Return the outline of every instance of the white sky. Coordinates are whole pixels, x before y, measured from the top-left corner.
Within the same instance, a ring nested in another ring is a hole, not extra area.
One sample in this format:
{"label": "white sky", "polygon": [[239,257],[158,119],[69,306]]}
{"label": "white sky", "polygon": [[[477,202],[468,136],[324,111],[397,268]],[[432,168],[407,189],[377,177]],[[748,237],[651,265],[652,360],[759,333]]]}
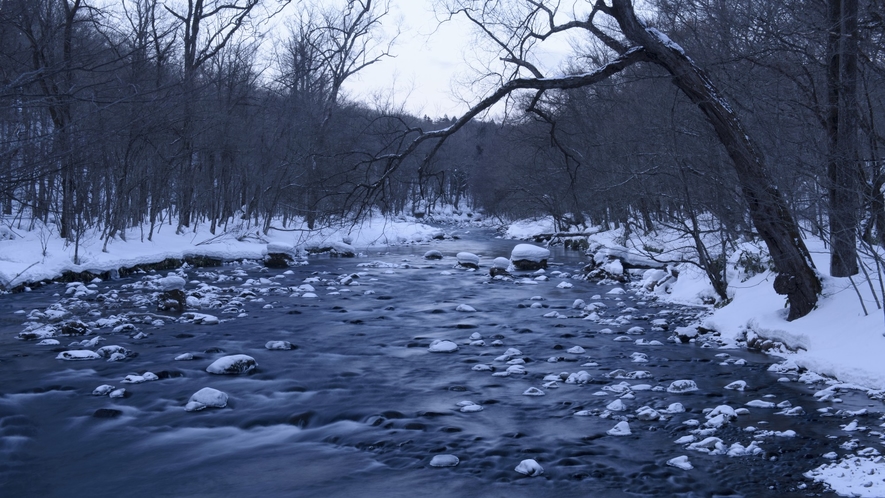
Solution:
{"label": "white sky", "polygon": [[[345,90],[351,98],[371,102],[391,103],[394,107],[403,106],[407,112],[420,116],[428,115],[433,118],[458,116],[468,110],[468,105],[459,95],[474,103],[481,97],[465,82],[472,81],[476,74],[470,67],[482,55],[475,52],[476,39],[469,21],[462,17],[440,24],[433,11],[434,0],[391,0],[391,12],[385,20],[386,27],[392,35],[398,22],[401,32],[392,50],[396,57],[387,59],[361,71],[345,85]],[[563,39],[551,39],[544,66],[556,68],[570,51],[570,45]]]}
{"label": "white sky", "polygon": [[359,72],[346,86],[346,91],[353,98],[372,102],[378,94],[384,100],[392,98],[393,105],[403,105],[408,112],[421,116],[426,114],[434,118],[458,115],[466,111],[468,107],[454,96],[456,88],[463,93],[464,87],[458,87],[455,79],[464,77],[470,73],[464,59],[469,55],[468,46],[472,36],[470,28],[463,19],[439,24],[433,10],[433,0],[391,0],[391,12],[384,21],[389,34],[394,34],[398,23],[401,31],[392,49],[395,58],[388,58]]}

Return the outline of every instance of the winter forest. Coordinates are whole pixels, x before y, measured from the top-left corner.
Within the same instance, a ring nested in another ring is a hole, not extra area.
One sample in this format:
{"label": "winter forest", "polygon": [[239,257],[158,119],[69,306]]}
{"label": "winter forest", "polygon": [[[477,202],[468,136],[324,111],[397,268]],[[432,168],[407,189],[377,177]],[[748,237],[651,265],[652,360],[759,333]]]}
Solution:
{"label": "winter forest", "polygon": [[[700,345],[696,336],[728,322],[742,347],[758,342],[786,354],[804,350],[849,310],[861,330],[881,329],[885,289],[885,5],[881,0],[433,0],[437,22],[470,25],[477,57],[470,70],[468,111],[455,115],[414,115],[399,94],[378,92],[369,98],[350,91],[366,70],[387,67],[401,49],[400,28],[389,0],[0,0],[0,240],[43,256],[16,259],[10,271],[1,266],[14,249],[0,255],[0,291],[13,291],[72,269],[84,270],[128,240],[157,246],[171,233],[194,246],[228,240],[262,243],[257,259],[267,257],[273,243],[319,234],[350,247],[352,229],[372,219],[442,226],[448,234],[423,238],[451,244],[453,227],[500,231],[538,244],[567,242],[562,261],[582,268],[568,277],[610,284],[633,282],[652,298],[700,306],[717,317],[673,340]],[[795,381],[808,370],[863,388],[882,407],[885,366],[866,377],[849,368],[851,352],[826,359],[779,371]],[[199,323],[200,296],[187,295],[183,279],[143,284],[158,292],[178,291],[170,305]],[[613,327],[621,323],[578,298],[580,317]],[[746,315],[773,300],[750,292],[755,288],[773,290],[777,308],[758,322]],[[547,45],[568,45],[568,58],[551,65]],[[499,264],[488,282],[518,278]],[[313,294],[321,276],[288,291]],[[49,269],[46,258],[54,252],[70,260]],[[811,333],[802,329],[805,316],[819,320]],[[714,409],[728,422],[744,414]],[[710,442],[702,453],[730,452]],[[676,458],[666,464],[681,469],[692,464]],[[541,475],[531,462],[519,474]],[[755,439],[740,455],[758,453]],[[678,416],[660,409],[656,421]],[[845,341],[867,350],[866,339]],[[245,314],[244,303],[227,306]]]}

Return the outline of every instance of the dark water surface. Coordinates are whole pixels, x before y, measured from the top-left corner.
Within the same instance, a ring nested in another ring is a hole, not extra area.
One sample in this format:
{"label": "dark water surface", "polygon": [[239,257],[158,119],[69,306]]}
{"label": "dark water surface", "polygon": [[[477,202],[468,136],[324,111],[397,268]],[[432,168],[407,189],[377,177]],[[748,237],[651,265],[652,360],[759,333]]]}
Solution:
{"label": "dark water surface", "polygon": [[[878,433],[846,433],[839,427],[857,418],[862,425],[877,426],[881,404],[854,393],[842,393],[842,403],[818,402],[811,394],[824,387],[777,381],[784,375],[768,372],[771,357],[740,350],[723,350],[667,341],[672,329],[696,316],[699,311],[647,301],[629,289],[622,295],[606,294],[614,287],[552,276],[553,271],[573,273],[580,269],[581,254],[555,252],[549,281],[526,285],[489,279],[487,272],[453,269],[455,252],[467,250],[487,257],[508,256],[515,242],[491,239],[481,232],[456,241],[401,248],[353,259],[314,258],[286,274],[251,264],[188,270],[190,295],[205,283],[199,295],[219,307],[198,310],[223,319],[217,326],[180,323],[176,314],[156,312],[156,291],[142,287],[151,274],[95,284],[95,294],[77,300],[65,295],[64,284],[52,284],[27,293],[0,297],[0,496],[276,496],[321,497],[502,496],[814,496],[823,490],[800,474],[829,461],[820,456],[855,438],[862,447],[878,445]],[[93,337],[58,337],[62,346],[41,346],[15,338],[28,317],[16,310],[44,310],[55,303],[86,322],[114,315],[134,324],[147,337],[133,340],[131,332],[94,328],[104,340],[97,346],[120,345],[139,354],[126,360],[65,362],[54,358],[72,342]],[[704,409],[762,399],[804,407],[805,416],[778,415],[779,409],[753,408],[713,434],[726,444],[758,442],[764,454],[735,457],[703,454],[673,443],[694,428],[682,423],[692,418],[705,423]],[[241,353],[255,357],[260,368],[250,375],[216,376],[204,370],[217,357]],[[227,408],[188,413],[183,408],[192,394],[203,387],[215,387],[231,396]],[[496,359],[509,348],[518,348],[527,373],[502,377],[472,368],[483,363],[502,373],[509,365]],[[578,298],[608,305],[599,312],[604,321],[627,315],[620,325],[583,320],[571,304]],[[640,421],[633,416],[642,405],[662,409],[678,401],[688,410],[657,421]],[[639,387],[623,400],[628,410],[606,414],[606,406],[618,396],[602,388],[623,382]],[[543,389],[545,375],[590,373],[590,382]],[[676,379],[694,379],[700,390],[684,394],[642,389],[642,385],[666,387]],[[528,478],[513,469],[528,457],[544,466],[543,476]],[[90,394],[102,383],[127,388],[128,397],[115,399]],[[652,378],[627,381],[606,376],[615,369],[650,371]],[[461,347],[452,354],[428,352],[434,339],[449,339]],[[435,469],[428,464],[437,454],[457,455],[459,466]],[[608,436],[618,417],[629,418],[632,436]],[[123,377],[148,371],[161,379],[139,384],[122,384]],[[293,291],[311,277],[317,298],[291,297]],[[668,459],[687,454],[695,469],[687,471],[666,465]],[[299,347],[289,351],[267,351],[265,342],[284,339]],[[420,257],[429,248],[441,249],[446,259],[429,263]],[[457,403],[467,400],[483,406],[482,412],[461,413]],[[745,429],[750,426],[766,431],[795,430],[796,437],[779,437]],[[613,340],[637,325],[644,331],[625,343]],[[747,391],[725,390],[724,386],[738,379],[748,382]],[[337,277],[355,273],[358,285],[340,286]],[[473,332],[481,334],[486,346],[467,345]],[[652,319],[666,319],[669,330],[653,330]],[[392,268],[357,266],[376,261],[400,265]],[[846,419],[837,410],[871,410]],[[522,395],[530,387],[541,388],[545,396]],[[177,354],[194,353],[193,361],[174,361]],[[636,345],[636,339],[661,341],[659,346]],[[645,363],[632,362],[635,351],[648,355]],[[456,312],[459,304],[471,305],[477,312]],[[586,349],[581,355],[566,352],[575,345]],[[571,318],[544,318],[552,310]],[[164,326],[149,323],[165,316]]]}

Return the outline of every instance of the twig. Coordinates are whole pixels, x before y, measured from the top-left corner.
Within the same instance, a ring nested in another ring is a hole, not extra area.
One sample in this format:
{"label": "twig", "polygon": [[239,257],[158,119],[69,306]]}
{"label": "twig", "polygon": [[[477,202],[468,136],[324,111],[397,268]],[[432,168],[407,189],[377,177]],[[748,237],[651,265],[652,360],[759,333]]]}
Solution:
{"label": "twig", "polygon": [[857,294],[858,297],[861,305],[863,309],[865,316],[868,316],[868,313],[860,292],[853,279],[850,275],[848,278]]}

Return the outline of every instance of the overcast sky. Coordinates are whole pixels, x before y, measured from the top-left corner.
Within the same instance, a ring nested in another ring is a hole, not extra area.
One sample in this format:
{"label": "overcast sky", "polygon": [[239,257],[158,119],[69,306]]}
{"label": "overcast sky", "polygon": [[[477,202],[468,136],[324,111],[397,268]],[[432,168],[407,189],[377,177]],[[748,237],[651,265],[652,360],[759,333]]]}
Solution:
{"label": "overcast sky", "polygon": [[345,88],[352,98],[371,101],[378,95],[386,99],[392,96],[394,105],[402,105],[411,113],[433,117],[460,115],[468,106],[453,96],[455,88],[464,89],[455,85],[455,79],[465,77],[469,72],[464,63],[471,37],[470,27],[461,19],[440,24],[433,13],[433,0],[391,0],[391,13],[385,19],[385,27],[390,35],[395,33],[397,24],[401,32],[392,49],[395,58],[388,58],[361,71]]}
{"label": "overcast sky", "polygon": [[[433,10],[433,0],[391,0],[391,11],[385,20],[388,33],[395,33],[397,23],[402,31],[391,52],[397,57],[387,59],[365,69],[350,81],[345,88],[351,98],[372,102],[379,94],[384,102],[392,98],[392,104],[403,105],[406,111],[419,116],[427,115],[433,118],[459,116],[469,108],[464,99],[475,102],[480,98],[467,82],[472,80],[476,74],[469,66],[483,56],[475,51],[476,39],[468,21],[462,17],[440,24]],[[549,67],[556,67],[570,49],[566,40],[553,40],[552,54],[545,57]]]}

